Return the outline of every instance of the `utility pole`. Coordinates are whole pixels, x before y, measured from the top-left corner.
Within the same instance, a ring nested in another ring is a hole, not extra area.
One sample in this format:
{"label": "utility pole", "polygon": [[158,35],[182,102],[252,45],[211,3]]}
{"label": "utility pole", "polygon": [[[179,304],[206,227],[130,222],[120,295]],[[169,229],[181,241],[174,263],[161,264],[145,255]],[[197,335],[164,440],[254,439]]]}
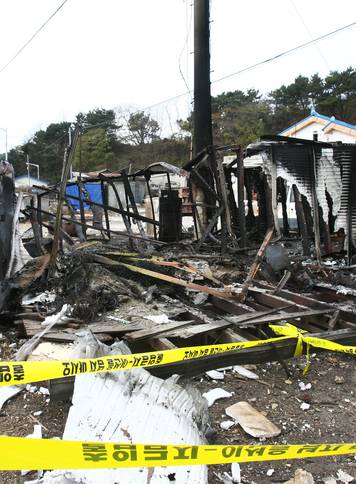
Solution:
{"label": "utility pole", "polygon": [[195,0],[194,3],[194,103],[193,126],[193,156],[195,156],[206,147],[213,145],[212,128],[211,101],[210,72],[210,31],[209,0]]}
{"label": "utility pole", "polygon": [[[210,76],[210,31],[209,0],[194,0],[194,101],[193,124],[193,158],[205,149],[213,145],[212,128],[211,101]],[[214,188],[214,181],[212,171],[208,168],[215,164],[214,154],[210,152],[207,165],[199,169],[199,176],[204,179],[204,183],[198,178],[193,175],[192,180],[192,184],[193,196],[196,203],[200,205],[198,209],[199,219],[202,225],[199,229],[199,234],[202,234],[201,229],[206,230],[209,226],[210,220],[212,216],[212,208],[216,202],[212,195]],[[210,186],[212,190],[208,190]]]}

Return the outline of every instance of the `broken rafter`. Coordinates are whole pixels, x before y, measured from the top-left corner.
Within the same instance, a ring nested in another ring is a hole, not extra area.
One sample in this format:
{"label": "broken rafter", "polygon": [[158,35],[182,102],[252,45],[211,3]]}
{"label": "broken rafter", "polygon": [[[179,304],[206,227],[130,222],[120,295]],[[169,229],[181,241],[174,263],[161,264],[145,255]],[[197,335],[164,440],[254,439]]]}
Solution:
{"label": "broken rafter", "polygon": [[262,261],[262,258],[265,252],[267,247],[271,240],[273,235],[274,229],[272,226],[267,232],[265,236],[264,240],[260,248],[257,253],[254,261],[251,266],[248,274],[245,281],[242,286],[239,295],[239,301],[244,302],[249,288],[253,281],[257,273],[259,268]]}
{"label": "broken rafter", "polygon": [[[147,240],[153,244],[160,245],[166,245],[166,243],[162,241],[150,239],[145,237],[145,239],[139,235],[129,234],[128,233],[110,229],[110,233],[112,234],[139,240]],[[83,225],[88,228],[102,232],[107,232],[107,229],[103,228],[101,229],[92,225],[88,224],[87,223],[83,224],[77,220],[74,220],[68,217],[62,215],[62,220],[65,221],[83,226]],[[49,216],[55,219],[56,215],[50,212],[44,210],[40,210],[34,206],[33,210]]]}
{"label": "broken rafter", "polygon": [[183,287],[194,291],[207,293],[216,297],[221,298],[229,299],[233,297],[229,289],[221,289],[221,290],[201,285],[187,281],[165,274],[164,274],[147,269],[122,262],[115,261],[109,258],[99,255],[91,254],[90,257],[93,261],[107,265],[115,267],[123,267],[129,270],[152,278],[157,279]]}

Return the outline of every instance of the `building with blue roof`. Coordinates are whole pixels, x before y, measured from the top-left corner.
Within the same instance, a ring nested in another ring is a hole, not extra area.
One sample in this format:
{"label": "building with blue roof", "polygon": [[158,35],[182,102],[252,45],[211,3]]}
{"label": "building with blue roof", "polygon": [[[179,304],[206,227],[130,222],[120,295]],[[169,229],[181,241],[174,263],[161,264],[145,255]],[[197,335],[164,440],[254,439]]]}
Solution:
{"label": "building with blue roof", "polygon": [[318,139],[319,141],[332,142],[340,141],[344,143],[356,143],[356,126],[336,119],[334,116],[329,117],[319,113],[312,109],[310,115],[279,133],[280,135],[305,139]]}

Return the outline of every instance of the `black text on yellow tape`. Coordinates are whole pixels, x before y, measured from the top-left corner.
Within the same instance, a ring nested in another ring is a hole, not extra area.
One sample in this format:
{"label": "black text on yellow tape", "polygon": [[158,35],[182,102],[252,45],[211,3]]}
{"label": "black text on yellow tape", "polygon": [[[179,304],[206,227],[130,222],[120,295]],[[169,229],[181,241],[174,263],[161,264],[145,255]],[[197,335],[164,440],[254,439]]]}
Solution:
{"label": "black text on yellow tape", "polygon": [[273,325],[269,325],[270,327],[276,334],[284,336],[289,336],[293,338],[297,338],[297,343],[296,347],[295,356],[300,356],[302,353],[302,342],[304,342],[308,345],[315,347],[333,351],[356,355],[356,346],[342,345],[338,343],[324,339],[305,335],[306,331],[300,329],[290,324],[287,324],[283,326]]}
{"label": "black text on yellow tape", "polygon": [[356,454],[356,443],[311,444],[293,445],[165,445],[90,442],[32,439],[13,437],[0,437],[0,470],[44,469],[66,469],[143,467],[218,464],[237,462],[255,462],[262,461],[295,459],[336,455]]}
{"label": "black text on yellow tape", "polygon": [[[303,331],[292,325],[288,324],[283,326],[270,325],[271,329],[280,336],[263,340],[180,348],[169,350],[94,358],[60,361],[26,361],[22,362],[6,361],[0,362],[0,386],[22,384],[72,376],[85,373],[98,373],[157,366],[229,352],[261,345],[266,345],[288,339],[296,339],[296,345],[295,356],[300,356],[303,351],[303,342],[307,344],[307,357],[309,353],[309,346],[312,346],[332,351],[356,355],[356,347],[343,345],[327,340],[305,335]],[[307,363],[306,371],[308,369],[309,363]]]}
{"label": "black text on yellow tape", "polygon": [[283,336],[263,340],[201,346],[179,348],[171,350],[159,351],[134,354],[111,356],[63,361],[15,361],[0,362],[0,386],[22,384],[72,376],[85,373],[97,373],[138,368],[143,368],[156,366],[209,356],[255,346],[268,344],[286,339],[292,339],[288,336]]}

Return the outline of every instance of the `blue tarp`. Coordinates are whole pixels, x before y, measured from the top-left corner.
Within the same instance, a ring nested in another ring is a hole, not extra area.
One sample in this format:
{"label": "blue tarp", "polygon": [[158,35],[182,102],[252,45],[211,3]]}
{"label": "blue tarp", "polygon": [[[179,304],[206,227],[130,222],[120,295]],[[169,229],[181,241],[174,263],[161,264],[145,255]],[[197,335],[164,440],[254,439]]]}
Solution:
{"label": "blue tarp", "polygon": [[[89,193],[90,197],[89,198],[91,201],[103,204],[101,189],[101,183],[84,183],[85,190]],[[79,189],[78,185],[70,185],[66,187],[66,193],[72,206],[75,210],[79,210],[80,207],[79,200],[70,199],[70,195],[74,196],[79,197]],[[84,209],[91,209],[90,205],[84,202]]]}

